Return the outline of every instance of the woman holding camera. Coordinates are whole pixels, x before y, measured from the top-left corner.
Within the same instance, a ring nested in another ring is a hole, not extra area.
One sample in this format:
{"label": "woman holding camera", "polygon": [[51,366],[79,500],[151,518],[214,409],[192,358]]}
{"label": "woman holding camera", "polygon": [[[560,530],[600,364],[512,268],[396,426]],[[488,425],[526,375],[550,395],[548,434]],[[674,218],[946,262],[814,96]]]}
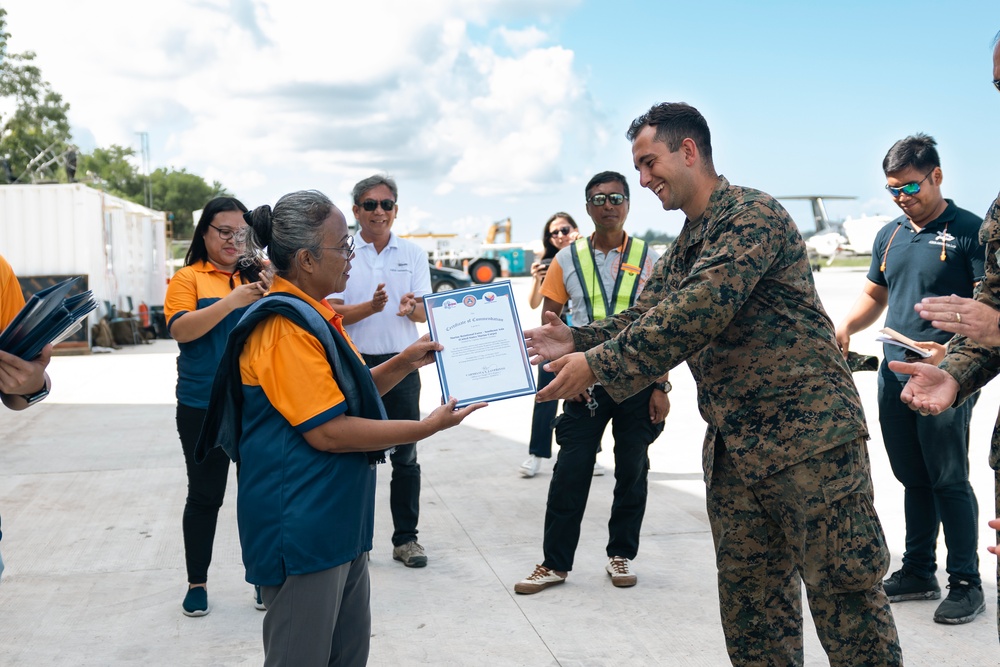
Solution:
{"label": "woman holding camera", "polygon": [[[542,258],[531,265],[533,280],[529,302],[532,309],[536,309],[542,304],[543,299],[540,289],[551,261],[559,251],[575,241],[579,234],[577,224],[569,214],[564,212],[557,212],[548,219],[543,230],[543,239],[544,252]],[[551,458],[552,442],[552,423],[557,413],[558,401],[550,401],[543,403],[535,403],[533,412],[531,434],[529,445],[529,456],[520,467],[519,471],[522,477],[531,478],[538,472],[541,460]],[[540,391],[554,379],[554,374],[544,370],[541,363],[538,367],[537,389]],[[598,463],[595,467],[595,474],[603,474],[603,469],[598,470]],[[563,313],[564,318],[568,315],[569,307]]]}

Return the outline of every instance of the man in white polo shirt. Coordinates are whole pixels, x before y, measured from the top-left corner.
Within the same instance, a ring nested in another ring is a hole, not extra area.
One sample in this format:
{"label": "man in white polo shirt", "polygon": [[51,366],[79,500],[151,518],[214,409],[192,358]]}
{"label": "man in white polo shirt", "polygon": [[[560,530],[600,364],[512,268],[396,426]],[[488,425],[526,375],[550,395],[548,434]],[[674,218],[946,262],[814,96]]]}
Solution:
{"label": "man in white polo shirt", "polygon": [[[421,297],[432,292],[427,254],[416,244],[400,238],[391,231],[397,210],[398,189],[394,180],[386,175],[375,175],[358,182],[352,190],[354,215],[360,226],[355,238],[355,254],[346,291],[330,296],[330,301],[343,316],[347,331],[369,367],[377,366],[403,350],[419,337],[416,324],[427,320]],[[417,541],[419,509],[420,473],[415,443],[397,446],[391,456],[390,508],[393,520],[393,558],[408,567],[424,567],[428,561],[423,548]],[[420,376],[415,370],[382,397],[388,418],[419,420]]]}

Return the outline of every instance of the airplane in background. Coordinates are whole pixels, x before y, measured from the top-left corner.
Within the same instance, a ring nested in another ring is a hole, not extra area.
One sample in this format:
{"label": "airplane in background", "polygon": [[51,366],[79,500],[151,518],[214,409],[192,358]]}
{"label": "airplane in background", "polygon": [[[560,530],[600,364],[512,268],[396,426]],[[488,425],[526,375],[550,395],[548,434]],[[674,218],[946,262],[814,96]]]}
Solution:
{"label": "airplane in background", "polygon": [[811,258],[815,257],[813,269],[820,270],[819,260],[826,259],[826,265],[830,264],[839,256],[871,255],[875,238],[879,230],[894,218],[883,215],[862,216],[858,218],[849,217],[843,220],[832,220],[827,213],[825,202],[829,200],[852,200],[857,198],[852,196],[822,195],[798,195],[792,196],[776,197],[780,200],[798,200],[809,201],[812,207],[814,223],[812,228],[800,224],[799,226]]}

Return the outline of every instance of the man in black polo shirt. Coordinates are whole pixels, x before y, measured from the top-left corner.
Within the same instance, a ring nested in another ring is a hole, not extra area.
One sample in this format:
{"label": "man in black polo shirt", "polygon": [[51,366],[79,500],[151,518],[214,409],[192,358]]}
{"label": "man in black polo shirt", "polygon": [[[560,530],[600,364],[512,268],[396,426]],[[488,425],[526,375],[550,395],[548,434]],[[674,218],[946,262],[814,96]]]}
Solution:
{"label": "man in black polo shirt", "polygon": [[[896,478],[903,484],[906,537],[902,567],[883,582],[890,601],[937,599],[942,595],[935,574],[935,551],[939,524],[944,528],[950,592],[934,613],[934,622],[951,624],[967,623],[985,610],[977,553],[978,505],[968,477],[969,422],[976,397],[936,415],[923,415],[909,409],[899,398],[908,376],[895,373],[886,366],[890,360],[911,360],[903,348],[886,343],[878,380],[879,420],[889,460]],[[857,302],[837,330],[837,341],[846,356],[851,335],[872,325],[888,307],[885,325],[915,340],[934,355],[924,361],[935,364],[944,357],[944,346],[953,334],[936,329],[914,310],[913,304],[928,296],[958,295],[969,298],[984,272],[985,251],[977,236],[983,220],[942,197],[941,188],[943,176],[934,139],[921,133],[895,142],[883,161],[887,189],[904,214],[884,227],[876,237],[867,283]]]}

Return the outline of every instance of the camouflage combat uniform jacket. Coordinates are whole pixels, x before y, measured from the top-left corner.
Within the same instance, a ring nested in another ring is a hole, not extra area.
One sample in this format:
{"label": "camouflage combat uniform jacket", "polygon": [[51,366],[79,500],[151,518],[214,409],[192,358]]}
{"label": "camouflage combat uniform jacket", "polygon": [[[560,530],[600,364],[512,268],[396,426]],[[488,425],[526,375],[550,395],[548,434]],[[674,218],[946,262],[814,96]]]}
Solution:
{"label": "camouflage combat uniform jacket", "polygon": [[699,409],[708,426],[704,442],[703,461],[706,485],[711,483],[715,438],[720,434],[741,478],[750,485],[826,450],[867,435],[860,398],[845,361],[835,341],[834,328],[817,295],[804,243],[791,217],[777,201],[763,192],[731,185],[721,176],[701,219],[686,222],[670,252],[656,264],[653,274],[632,308],[587,327],[573,329],[575,349],[585,350],[590,367],[612,397],[618,402],[644,388],[670,369],[687,360],[697,384]]}
{"label": "camouflage combat uniform jacket", "polygon": [[[961,387],[955,405],[963,402],[1000,373],[1000,348],[979,345],[963,336],[956,335],[949,344],[948,353],[940,366],[955,378]],[[986,248],[985,276],[977,288],[974,298],[1000,311],[1000,194],[997,198],[989,210],[980,231],[980,241]],[[1000,471],[1000,414],[993,432],[989,462],[992,469]],[[1000,496],[998,496],[998,507],[1000,507]]]}

